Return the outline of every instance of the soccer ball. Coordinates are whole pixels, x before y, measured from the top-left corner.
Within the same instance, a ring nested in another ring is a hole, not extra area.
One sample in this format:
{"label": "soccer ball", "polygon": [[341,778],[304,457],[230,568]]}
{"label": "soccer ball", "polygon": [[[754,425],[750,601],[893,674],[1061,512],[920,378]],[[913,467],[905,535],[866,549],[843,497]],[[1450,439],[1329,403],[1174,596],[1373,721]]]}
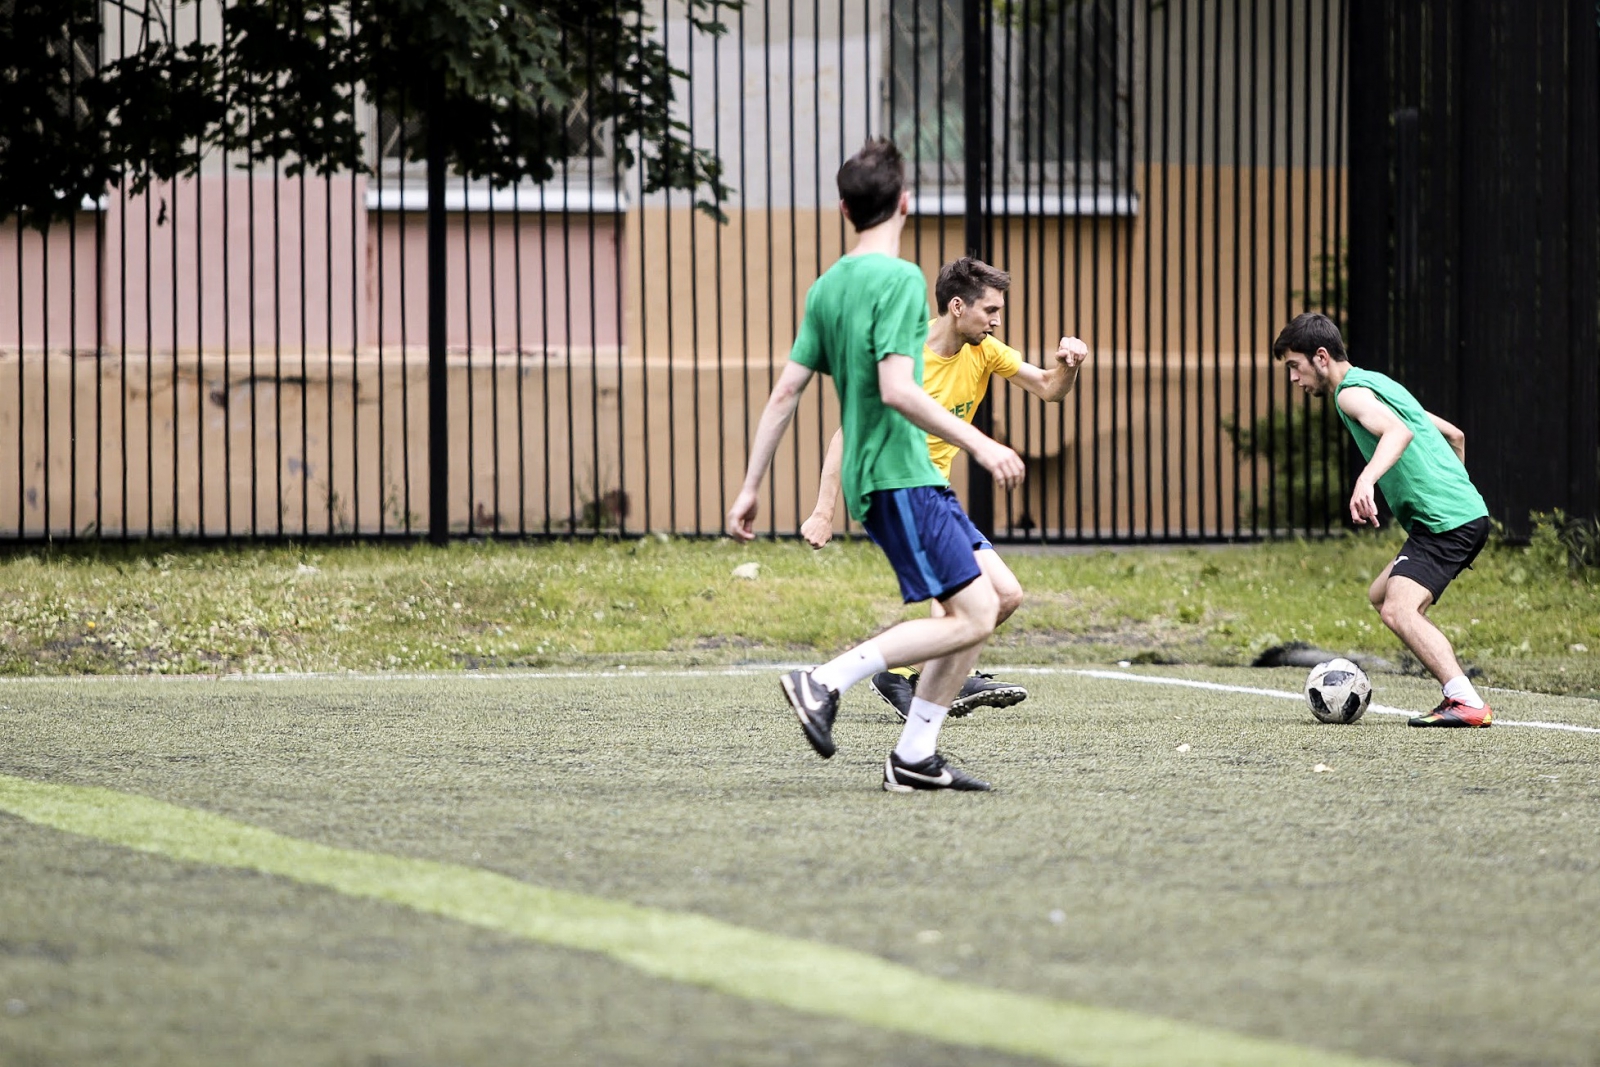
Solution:
{"label": "soccer ball", "polygon": [[1326,723],[1348,724],[1359,720],[1367,709],[1371,696],[1371,685],[1369,679],[1357,665],[1346,659],[1337,658],[1317,665],[1311,671],[1305,684],[1305,694],[1312,714],[1320,721]]}

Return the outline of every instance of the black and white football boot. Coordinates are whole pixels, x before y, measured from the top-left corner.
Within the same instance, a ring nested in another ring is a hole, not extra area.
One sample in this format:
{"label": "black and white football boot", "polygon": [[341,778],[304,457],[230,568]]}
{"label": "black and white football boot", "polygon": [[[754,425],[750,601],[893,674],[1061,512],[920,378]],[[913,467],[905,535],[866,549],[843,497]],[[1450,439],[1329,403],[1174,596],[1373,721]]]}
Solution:
{"label": "black and white football boot", "polygon": [[820,756],[828,759],[835,754],[836,747],[830,733],[840,704],[840,693],[814,681],[810,670],[794,670],[783,676],[780,682],[784,694],[797,716],[808,741]]}
{"label": "black and white football boot", "polygon": [[936,753],[927,759],[919,762],[907,763],[892,751],[885,763],[883,789],[892,792],[906,793],[924,790],[988,791],[992,788],[989,784],[951,766],[941,754]]}
{"label": "black and white football boot", "polygon": [[951,717],[960,718],[981,707],[1003,708],[1018,704],[1027,699],[1028,695],[1027,689],[1016,683],[997,681],[993,675],[975,670],[964,682],[956,699],[952,701],[949,713]]}
{"label": "black and white football boot", "polygon": [[890,670],[876,673],[870,680],[870,687],[882,700],[893,708],[900,721],[906,721],[916,687],[916,675],[909,677]]}

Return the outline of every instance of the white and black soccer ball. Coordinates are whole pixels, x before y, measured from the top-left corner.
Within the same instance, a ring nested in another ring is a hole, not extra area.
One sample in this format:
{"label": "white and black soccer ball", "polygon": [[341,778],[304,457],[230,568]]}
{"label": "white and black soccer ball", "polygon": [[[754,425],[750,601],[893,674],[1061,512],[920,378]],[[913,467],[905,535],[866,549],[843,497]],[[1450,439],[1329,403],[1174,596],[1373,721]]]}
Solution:
{"label": "white and black soccer ball", "polygon": [[1360,720],[1371,700],[1371,683],[1360,667],[1347,659],[1337,658],[1314,666],[1306,680],[1305,693],[1312,714],[1322,723],[1347,724]]}

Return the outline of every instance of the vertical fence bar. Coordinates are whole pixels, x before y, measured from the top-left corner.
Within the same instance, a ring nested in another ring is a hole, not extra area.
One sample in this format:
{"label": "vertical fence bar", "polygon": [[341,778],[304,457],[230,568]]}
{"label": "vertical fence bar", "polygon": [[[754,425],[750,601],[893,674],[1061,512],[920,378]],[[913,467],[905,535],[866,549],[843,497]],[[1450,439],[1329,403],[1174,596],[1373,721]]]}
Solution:
{"label": "vertical fence bar", "polygon": [[[670,188],[662,188],[662,203],[664,268],[659,275],[665,286],[667,409],[668,529],[675,531],[679,529],[677,516],[677,422],[675,348],[674,283],[672,267],[672,201]],[[662,49],[669,55],[669,19],[662,19]]]}
{"label": "vertical fence bar", "polygon": [[[821,64],[821,0],[813,0],[812,21],[813,83],[813,120],[817,128],[812,138],[813,156],[813,181],[814,277],[820,277],[824,270],[822,257],[823,201],[822,193]],[[826,389],[811,390],[815,394],[818,432],[818,451],[815,461],[815,469],[821,469],[827,444],[826,429]],[[797,505],[795,515],[795,531],[808,511],[804,506],[801,482],[797,477],[796,483]]]}
{"label": "vertical fence bar", "polygon": [[1215,535],[1223,536],[1224,492],[1223,466],[1222,361],[1223,346],[1222,321],[1222,132],[1224,76],[1223,71],[1223,18],[1220,5],[1214,20],[1212,74],[1214,81],[1213,102],[1216,113],[1213,120],[1213,147],[1210,171],[1212,175],[1212,265],[1213,389],[1212,419],[1213,483],[1215,502]]}
{"label": "vertical fence bar", "polygon": [[[335,436],[334,417],[335,380],[334,375],[333,296],[333,257],[332,172],[324,174],[324,260],[325,330],[325,427],[326,536],[332,536],[336,531],[335,501],[336,491],[334,449]],[[351,417],[354,422],[356,408],[352,406]]]}
{"label": "vertical fence bar", "polygon": [[[69,395],[69,432],[68,453],[69,463],[68,538],[76,538],[78,533],[77,516],[78,429],[77,406],[77,333],[78,303],[77,210],[68,219],[69,254],[69,319],[68,323]],[[76,123],[76,94],[77,72],[76,41],[69,30],[66,53],[68,69],[68,121]],[[49,487],[49,472],[46,468],[47,491]]]}
{"label": "vertical fence bar", "polygon": [[[749,200],[748,168],[749,130],[747,120],[746,66],[745,62],[747,45],[745,7],[739,6],[737,27],[738,37],[737,62],[739,91],[739,198],[740,240],[739,244],[740,306],[740,387],[742,419],[740,440],[742,448],[748,449],[750,441],[751,396],[750,392],[749,271],[748,240],[749,218],[748,206]],[[765,207],[770,216],[770,202]]]}
{"label": "vertical fence bar", "polygon": [[[522,537],[527,535],[526,513],[527,509],[524,357],[525,353],[522,261],[523,225],[520,198],[523,183],[519,180],[512,187],[513,258],[515,371],[515,391],[518,504],[517,534]],[[619,239],[618,244],[617,273],[615,280],[620,315],[623,282]],[[616,181],[617,161],[613,152],[613,187],[621,191]],[[613,18],[616,12],[616,0],[613,0]],[[621,382],[619,373],[619,401],[621,397]],[[622,450],[622,442],[619,438],[619,456]],[[517,122],[513,119],[514,131]]]}
{"label": "vertical fence bar", "polygon": [[300,397],[300,472],[301,538],[309,538],[310,491],[309,410],[309,333],[307,277],[306,174],[302,173],[297,177],[296,184],[298,207],[298,252],[299,296],[298,306],[300,321],[299,343],[300,361],[299,387]]}
{"label": "vertical fence bar", "polygon": [[[772,72],[771,7],[770,2],[763,10],[764,90],[762,94],[765,144],[766,248],[767,269],[764,273],[766,278],[767,368],[767,389],[769,394],[775,382],[775,292],[772,279],[774,258],[773,253],[774,228],[773,214],[772,117],[771,97]],[[768,480],[768,537],[776,537],[776,474]],[[748,434],[746,438],[747,448],[750,439]],[[791,212],[793,207],[791,186]]]}
{"label": "vertical fence bar", "polygon": [[25,429],[27,418],[25,367],[25,340],[24,227],[19,220],[16,228],[17,326],[18,348],[17,377],[17,401],[18,419],[16,456],[17,460],[17,540],[26,538],[26,488]]}
{"label": "vertical fence bar", "polygon": [[[386,350],[387,328],[385,295],[386,254],[386,216],[384,179],[386,148],[381,138],[382,129],[381,122],[378,127],[379,138],[373,161],[373,179],[376,190],[376,253],[374,302],[376,327],[374,339],[376,361],[378,446],[376,460],[376,472],[379,498],[378,502],[377,533],[381,539],[387,532],[388,496],[386,483],[387,473],[387,450],[385,446],[388,429],[386,407]],[[385,97],[382,83],[373,83],[373,100],[381,102]],[[405,119],[403,112],[396,112],[393,117],[398,131],[403,131]],[[402,213],[398,217],[403,227],[405,217]],[[403,288],[401,304],[405,304]],[[402,349],[402,369],[404,365],[404,353]]]}
{"label": "vertical fence bar", "polygon": [[449,531],[448,459],[448,374],[446,360],[446,222],[444,205],[446,156],[442,132],[443,114],[441,105],[443,74],[437,70],[431,74],[427,111],[427,187],[428,396],[429,424],[429,541],[437,546],[447,543]]}
{"label": "vertical fence bar", "polygon": [[[195,320],[195,388],[196,486],[197,490],[196,529],[201,538],[206,537],[205,508],[205,351],[203,329],[205,271],[203,257],[204,217],[202,198],[204,181],[202,147],[197,143],[195,153],[194,202],[195,235],[194,292]],[[202,38],[200,5],[195,6],[195,41]],[[182,443],[174,433],[175,455],[183,455]],[[174,501],[175,514],[180,513],[180,502]],[[177,400],[175,395],[173,408],[176,412]],[[175,534],[179,524],[175,518]]]}
{"label": "vertical fence bar", "polygon": [[[613,239],[614,277],[616,291],[615,322],[617,341],[616,365],[617,377],[617,441],[619,505],[617,519],[620,536],[628,536],[627,453],[626,445],[627,397],[624,357],[625,347],[623,243],[626,235],[626,215],[624,209],[624,190],[618,154],[614,149],[611,154],[611,187],[618,201],[614,218]],[[612,66],[617,66],[620,61],[619,39],[613,36]],[[619,21],[619,0],[612,0],[612,16],[614,25]],[[521,286],[518,282],[519,334],[519,383],[521,365],[520,342],[520,302]],[[521,389],[519,384],[519,426],[521,418]],[[743,12],[741,8],[741,31]]]}
{"label": "vertical fence bar", "polygon": [[1207,167],[1205,106],[1207,84],[1206,45],[1206,0],[1194,0],[1196,12],[1195,29],[1195,89],[1193,105],[1195,123],[1194,164],[1195,179],[1193,240],[1194,250],[1194,344],[1195,352],[1194,395],[1194,442],[1195,526],[1184,533],[1187,539],[1204,538],[1207,508],[1206,419],[1206,361],[1203,345],[1206,327],[1205,202],[1208,177],[1215,182],[1215,166]]}
{"label": "vertical fence bar", "polygon": [[[1277,0],[1268,0],[1268,26],[1267,65],[1268,69],[1266,158],[1269,166],[1266,229],[1266,262],[1265,267],[1266,319],[1270,336],[1275,336],[1278,325],[1275,313],[1277,228],[1278,175],[1280,171],[1277,155]],[[1274,372],[1268,379],[1267,398],[1267,515],[1269,536],[1277,537],[1279,530],[1279,502],[1277,496],[1277,449],[1278,375]]]}
{"label": "vertical fence bar", "polygon": [[[129,500],[128,427],[128,376],[127,371],[128,353],[127,232],[128,201],[126,177],[117,182],[119,245],[118,281],[119,285],[119,426],[120,508],[119,537],[125,543],[131,538],[131,521]],[[118,17],[118,58],[127,55],[127,24],[129,12],[121,11]]]}
{"label": "vertical fence bar", "polygon": [[[1152,175],[1154,161],[1154,102],[1153,79],[1154,55],[1154,9],[1146,6],[1143,39],[1144,76],[1143,87],[1144,160],[1141,199],[1143,240],[1142,273],[1144,298],[1143,305],[1142,335],[1144,350],[1144,540],[1154,541],[1155,513],[1154,478],[1155,466],[1153,457],[1156,435],[1153,429],[1153,414],[1151,396],[1154,354],[1152,305],[1155,299],[1152,288],[1152,241],[1154,226],[1148,210],[1155,196]],[[1137,122],[1140,114],[1136,106],[1130,108],[1130,124]],[[1130,131],[1130,156],[1137,141],[1136,131]],[[1160,384],[1165,395],[1165,380]]]}
{"label": "vertical fence bar", "polygon": [[493,480],[491,498],[490,533],[497,535],[501,533],[501,509],[500,486],[501,480],[499,394],[499,358],[497,245],[499,238],[499,228],[495,206],[496,191],[492,187],[488,190],[487,219],[488,243],[488,274],[490,386],[491,467]]}
{"label": "vertical fence bar", "polygon": [[[797,217],[798,211],[798,181],[795,163],[796,153],[795,125],[796,121],[794,80],[795,68],[795,1],[788,0],[788,41],[786,69],[788,90],[789,225],[791,340],[798,329],[800,319],[798,241]],[[797,515],[801,507],[801,451],[797,434],[792,452],[793,468],[793,503]],[[776,515],[774,509],[772,533],[776,537]]]}
{"label": "vertical fence bar", "polygon": [[[700,349],[697,220],[695,216],[695,191],[691,188],[689,195],[688,227],[690,330],[690,362],[691,384],[690,405],[692,437],[693,490],[692,509],[695,534],[702,535],[703,467],[701,457],[702,429],[700,407]],[[687,61],[686,66],[687,138],[691,148],[695,142],[695,46],[693,22],[686,19],[685,33]]]}
{"label": "vertical fence bar", "polygon": [[[466,469],[467,507],[466,531],[469,537],[476,533],[477,500],[476,485],[476,444],[474,363],[472,241],[472,197],[467,176],[464,172],[460,175],[462,200],[460,211],[463,288],[464,301],[463,318],[465,330],[465,363],[464,388],[466,403]],[[571,436],[571,418],[570,301],[569,297],[568,316],[568,359],[569,441]],[[566,44],[563,38],[563,53]]]}
{"label": "vertical fence bar", "polygon": [[[717,420],[717,490],[718,508],[715,517],[719,520],[716,529],[721,529],[720,517],[728,511],[726,447],[727,416],[725,390],[724,308],[723,243],[725,224],[719,221],[714,232],[714,294]],[[722,99],[720,35],[714,35],[711,40],[712,47],[713,155],[720,160],[722,148],[721,129]],[[712,15],[717,16],[716,5],[713,5]],[[741,99],[744,90],[740,85]]]}
{"label": "vertical fence bar", "polygon": [[[587,221],[588,253],[591,422],[592,482],[596,533],[604,523],[606,508],[602,480],[600,440],[598,322],[597,300],[595,170],[592,148],[595,142],[593,110],[585,108],[586,138],[585,143],[587,195],[589,203]],[[587,17],[585,23],[586,86],[588,98],[592,100],[595,94],[592,23]]]}
{"label": "vertical fence bar", "polygon": [[[400,345],[402,505],[402,522],[404,535],[410,537],[413,533],[411,498],[411,447],[409,394],[410,372],[409,329],[407,274],[409,219],[402,198],[401,206],[396,212],[397,240],[398,244],[397,269],[401,297],[398,310]],[[401,172],[412,155],[406,133],[406,124],[409,114],[407,94],[402,86],[399,93],[396,121],[399,166]],[[431,235],[431,213],[424,218],[427,231]],[[402,178],[399,190],[403,198],[405,190]],[[428,189],[430,198],[432,186],[430,177]]]}

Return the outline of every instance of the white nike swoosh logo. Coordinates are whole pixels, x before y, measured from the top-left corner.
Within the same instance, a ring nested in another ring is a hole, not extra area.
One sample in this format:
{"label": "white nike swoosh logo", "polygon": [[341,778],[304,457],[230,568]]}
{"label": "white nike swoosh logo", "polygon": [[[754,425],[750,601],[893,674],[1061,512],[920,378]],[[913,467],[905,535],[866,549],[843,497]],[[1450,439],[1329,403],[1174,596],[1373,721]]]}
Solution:
{"label": "white nike swoosh logo", "polygon": [[810,712],[819,712],[825,707],[825,703],[814,700],[809,686],[802,682],[794,686],[794,690],[798,698],[803,710]]}
{"label": "white nike swoosh logo", "polygon": [[1396,557],[1395,561],[1396,563],[1407,560],[1409,557],[1403,554]]}
{"label": "white nike swoosh logo", "polygon": [[895,767],[895,776],[915,779],[924,782],[937,785],[950,785],[953,781],[953,777],[947,768],[941,770],[939,777],[933,777],[910,770],[904,767]]}

